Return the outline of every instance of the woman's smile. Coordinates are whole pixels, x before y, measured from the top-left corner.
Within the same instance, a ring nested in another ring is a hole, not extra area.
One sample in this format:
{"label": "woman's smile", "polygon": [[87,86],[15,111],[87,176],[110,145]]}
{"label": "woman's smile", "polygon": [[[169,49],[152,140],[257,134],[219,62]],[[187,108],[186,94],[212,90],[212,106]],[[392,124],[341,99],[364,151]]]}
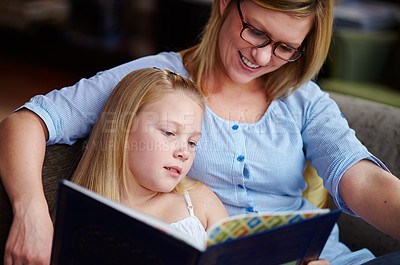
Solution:
{"label": "woman's smile", "polygon": [[257,69],[261,67],[260,65],[254,64],[249,61],[251,60],[249,60],[240,53],[240,52],[239,50],[240,57],[242,62],[247,66],[253,69]]}

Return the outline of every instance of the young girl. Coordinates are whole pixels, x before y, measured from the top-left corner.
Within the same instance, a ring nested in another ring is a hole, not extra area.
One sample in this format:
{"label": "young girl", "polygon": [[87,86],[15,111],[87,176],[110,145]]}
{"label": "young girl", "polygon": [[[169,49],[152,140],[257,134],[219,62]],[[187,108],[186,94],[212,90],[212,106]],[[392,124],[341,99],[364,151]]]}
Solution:
{"label": "young girl", "polygon": [[84,154],[72,179],[76,183],[115,201],[169,223],[192,238],[200,244],[204,243],[207,228],[218,220],[228,215],[223,205],[214,193],[204,185],[186,177],[195,157],[195,147],[201,136],[201,126],[204,107],[204,96],[192,82],[171,71],[151,68],[130,72],[115,88],[103,109],[90,137]]}

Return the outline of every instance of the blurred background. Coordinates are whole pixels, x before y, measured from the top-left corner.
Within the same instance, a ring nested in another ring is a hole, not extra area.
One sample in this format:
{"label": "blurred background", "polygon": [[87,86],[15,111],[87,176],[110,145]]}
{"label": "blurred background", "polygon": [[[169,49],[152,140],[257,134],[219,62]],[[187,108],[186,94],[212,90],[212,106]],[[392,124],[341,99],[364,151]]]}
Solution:
{"label": "blurred background", "polygon": [[[177,51],[194,45],[204,25],[207,21],[211,7],[211,0],[0,0],[0,120],[35,94],[40,94],[74,83],[83,77],[89,77],[100,71],[108,69],[133,59],[162,51]],[[342,0],[336,2],[334,33],[329,57],[317,80],[323,89],[357,96],[400,107],[400,87],[398,79],[400,75],[400,4],[398,0],[375,1],[363,0]]]}

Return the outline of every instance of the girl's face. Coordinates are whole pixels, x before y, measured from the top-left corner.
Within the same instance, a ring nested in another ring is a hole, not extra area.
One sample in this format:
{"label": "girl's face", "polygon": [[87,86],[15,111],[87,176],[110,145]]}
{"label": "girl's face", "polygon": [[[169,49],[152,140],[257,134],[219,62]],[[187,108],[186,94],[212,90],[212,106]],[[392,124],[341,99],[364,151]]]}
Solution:
{"label": "girl's face", "polygon": [[134,177],[130,182],[135,189],[142,189],[160,192],[170,192],[186,175],[192,165],[195,154],[195,147],[201,136],[201,127],[203,112],[200,106],[187,96],[181,93],[172,93],[165,96],[161,99],[144,107],[136,117],[131,128],[128,140],[127,152],[130,171]]}
{"label": "girl's face", "polygon": [[[278,58],[273,55],[273,45],[270,44],[262,48],[255,47],[243,40],[240,36],[242,28],[242,22],[239,15],[237,6],[235,3],[222,26],[218,41],[220,58],[226,74],[231,80],[237,83],[244,84],[249,82],[263,75],[274,71],[288,62]],[[282,42],[294,48],[299,48],[311,28],[312,22],[312,17],[294,17],[281,12],[270,10],[262,7],[250,1],[241,1],[240,5],[243,17],[246,22],[259,31],[264,33],[269,36],[272,41],[278,42]],[[229,1],[230,0],[221,0],[221,15],[224,11]]]}

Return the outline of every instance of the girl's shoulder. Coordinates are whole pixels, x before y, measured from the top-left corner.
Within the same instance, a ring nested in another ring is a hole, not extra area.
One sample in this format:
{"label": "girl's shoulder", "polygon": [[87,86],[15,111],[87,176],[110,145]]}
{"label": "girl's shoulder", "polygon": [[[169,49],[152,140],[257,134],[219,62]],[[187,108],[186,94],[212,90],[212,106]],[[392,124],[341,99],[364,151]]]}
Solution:
{"label": "girl's shoulder", "polygon": [[199,218],[203,225],[207,229],[212,225],[219,220],[228,216],[228,214],[224,206],[216,194],[209,188],[204,184],[200,182],[194,186],[189,192],[195,211],[195,215]]}
{"label": "girl's shoulder", "polygon": [[188,191],[191,197],[196,198],[201,198],[203,202],[204,201],[215,199],[214,197],[218,198],[216,195],[209,187],[202,183],[196,181],[196,182]]}

